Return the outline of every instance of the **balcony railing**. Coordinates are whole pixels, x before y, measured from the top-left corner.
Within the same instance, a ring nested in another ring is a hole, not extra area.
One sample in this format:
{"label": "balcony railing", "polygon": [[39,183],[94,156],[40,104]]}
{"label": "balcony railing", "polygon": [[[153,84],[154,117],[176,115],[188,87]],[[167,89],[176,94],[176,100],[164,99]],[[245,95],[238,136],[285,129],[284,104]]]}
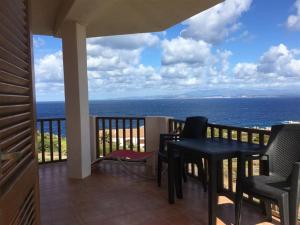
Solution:
{"label": "balcony railing", "polygon": [[47,163],[65,161],[67,157],[66,139],[65,132],[65,118],[48,118],[46,119],[37,119],[37,142],[36,147],[38,150],[38,157],[39,163]]}
{"label": "balcony railing", "polygon": [[[96,149],[96,157],[99,158],[104,156],[113,151],[121,149],[126,150],[145,151],[145,144],[146,140],[145,129],[145,117],[95,117]],[[65,131],[65,118],[48,118],[37,120],[38,134],[37,146],[39,153],[39,162],[44,163],[65,161],[67,158],[67,153]],[[222,138],[261,145],[262,146],[266,145],[269,139],[270,131],[250,128],[245,128],[213,124],[209,124],[207,131],[207,138]],[[230,197],[235,191],[237,159],[228,159],[220,163],[218,169],[223,172],[219,179],[219,185],[218,189],[226,194]],[[264,168],[261,161],[255,160],[246,162],[246,175],[253,175],[264,174]],[[184,126],[184,121],[180,120],[172,119],[169,122],[169,132],[180,132]],[[196,177],[198,176],[197,166],[190,164],[188,170],[190,175]],[[251,196],[247,196],[249,200],[257,203],[259,201]],[[204,161],[204,166],[208,163]]]}
{"label": "balcony railing", "polygon": [[[121,149],[139,151],[145,151],[145,117],[95,117],[96,130],[94,131],[96,135],[96,158],[102,157],[113,151]],[[67,144],[65,132],[65,118],[46,118],[37,120],[37,140],[38,158],[40,164],[47,163],[65,161],[67,158]]]}
{"label": "balcony railing", "polygon": [[124,150],[145,151],[145,117],[96,117],[96,157],[99,158],[105,156],[113,151],[121,149]]}
{"label": "balcony railing", "polygon": [[[121,149],[126,150],[145,151],[146,136],[145,133],[145,117],[95,117],[95,127],[96,145],[95,149],[96,153],[96,158],[102,157],[113,151]],[[40,163],[58,162],[67,160],[67,143],[65,133],[65,118],[48,118],[46,119],[38,119],[37,123],[38,131],[37,145],[39,158]],[[209,124],[207,131],[207,138],[222,138],[261,145],[262,146],[266,145],[271,131],[258,129],[229,126],[214,124]],[[219,185],[218,189],[231,197],[235,191],[237,159],[228,159],[220,163],[218,170],[223,173],[219,177]],[[264,167],[259,160],[247,161],[246,170],[246,175],[253,175],[264,174]],[[184,126],[184,121],[180,120],[172,119],[169,122],[169,132],[180,132]],[[197,166],[190,164],[188,170],[190,175],[196,177],[198,176]],[[251,196],[247,196],[249,201],[258,203],[259,201]],[[204,166],[208,163],[204,161]]]}

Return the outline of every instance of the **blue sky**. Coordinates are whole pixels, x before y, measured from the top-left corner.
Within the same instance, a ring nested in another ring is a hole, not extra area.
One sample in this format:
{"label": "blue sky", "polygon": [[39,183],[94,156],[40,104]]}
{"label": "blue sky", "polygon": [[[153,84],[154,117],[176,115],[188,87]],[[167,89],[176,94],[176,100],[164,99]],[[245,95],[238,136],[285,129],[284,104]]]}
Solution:
{"label": "blue sky", "polygon": [[[226,1],[162,32],[87,39],[87,56],[88,54],[89,99],[149,98],[169,98],[224,97],[295,95],[300,95],[300,0],[226,0]],[[34,36],[34,52],[36,79],[36,95],[38,101],[51,101],[64,100],[63,71],[61,40],[57,38],[42,36]]]}

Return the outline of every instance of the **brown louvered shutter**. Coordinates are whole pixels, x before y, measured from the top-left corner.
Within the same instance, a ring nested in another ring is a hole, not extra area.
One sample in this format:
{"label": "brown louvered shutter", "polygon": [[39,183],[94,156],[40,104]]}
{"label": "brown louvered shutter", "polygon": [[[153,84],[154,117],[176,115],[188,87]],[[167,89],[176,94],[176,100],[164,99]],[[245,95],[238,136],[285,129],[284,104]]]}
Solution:
{"label": "brown louvered shutter", "polygon": [[32,45],[30,28],[29,7],[29,0],[0,0],[0,105],[0,136],[1,166],[0,177],[0,225],[23,224],[28,225],[39,224],[39,202],[38,169],[35,151],[35,122],[33,84],[32,59]]}

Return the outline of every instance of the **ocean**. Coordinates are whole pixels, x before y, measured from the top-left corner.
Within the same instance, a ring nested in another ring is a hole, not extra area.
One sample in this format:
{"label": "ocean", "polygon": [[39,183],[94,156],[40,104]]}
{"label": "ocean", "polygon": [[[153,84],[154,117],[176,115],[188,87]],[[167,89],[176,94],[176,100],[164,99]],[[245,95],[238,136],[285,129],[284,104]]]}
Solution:
{"label": "ocean", "polygon": [[[264,128],[269,127],[274,124],[288,123],[300,121],[300,98],[209,98],[205,99],[168,99],[146,100],[104,100],[90,101],[89,106],[91,115],[106,116],[169,116],[178,119],[184,119],[189,116],[194,116],[198,115],[205,116],[209,119],[209,122],[220,124],[247,127],[259,127]],[[44,118],[65,117],[64,102],[37,102],[37,118]]]}

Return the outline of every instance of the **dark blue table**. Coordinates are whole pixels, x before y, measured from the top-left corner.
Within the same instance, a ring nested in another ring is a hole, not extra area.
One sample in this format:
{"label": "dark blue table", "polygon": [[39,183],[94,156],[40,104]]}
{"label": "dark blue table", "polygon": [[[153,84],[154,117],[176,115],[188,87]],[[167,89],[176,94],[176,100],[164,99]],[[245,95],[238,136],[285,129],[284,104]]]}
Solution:
{"label": "dark blue table", "polygon": [[[200,140],[188,139],[177,141],[168,142],[167,148],[168,154],[168,185],[169,203],[172,204],[175,202],[175,178],[177,183],[176,187],[177,197],[182,198],[181,181],[180,175],[176,178],[175,168],[179,168],[175,166],[175,158],[178,163],[178,156],[199,159],[203,158],[207,159],[208,165],[208,215],[209,225],[215,225],[216,223],[217,194],[217,168],[218,164],[223,160],[237,157],[240,153],[245,152],[250,152],[253,154],[258,154],[262,153],[262,147],[258,145],[224,139],[218,138],[213,139],[206,139]],[[177,173],[181,171],[181,169],[177,169]]]}

